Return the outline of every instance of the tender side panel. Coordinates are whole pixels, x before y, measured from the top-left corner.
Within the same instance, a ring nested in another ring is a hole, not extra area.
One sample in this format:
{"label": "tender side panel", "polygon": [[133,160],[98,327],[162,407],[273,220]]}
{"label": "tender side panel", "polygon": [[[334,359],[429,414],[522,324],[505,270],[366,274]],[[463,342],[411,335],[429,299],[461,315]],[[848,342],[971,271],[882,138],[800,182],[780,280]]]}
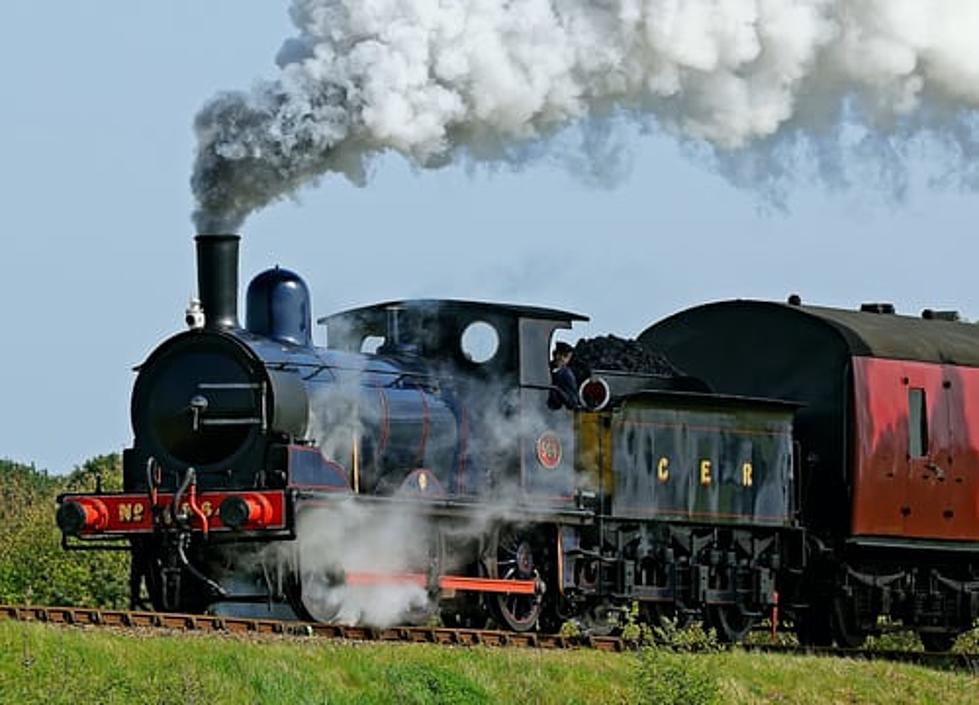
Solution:
{"label": "tender side panel", "polygon": [[626,403],[613,417],[613,462],[615,470],[614,511],[615,515],[670,519],[683,521],[743,524],[786,525],[791,522],[794,492],[792,422],[792,410],[746,402],[740,406],[714,406],[707,400],[700,406],[678,406],[675,401],[643,399]]}
{"label": "tender side panel", "polygon": [[979,385],[979,369],[925,363],[858,357],[853,359],[855,431],[854,456],[855,475],[852,526],[854,535],[883,535],[913,538],[979,540]]}

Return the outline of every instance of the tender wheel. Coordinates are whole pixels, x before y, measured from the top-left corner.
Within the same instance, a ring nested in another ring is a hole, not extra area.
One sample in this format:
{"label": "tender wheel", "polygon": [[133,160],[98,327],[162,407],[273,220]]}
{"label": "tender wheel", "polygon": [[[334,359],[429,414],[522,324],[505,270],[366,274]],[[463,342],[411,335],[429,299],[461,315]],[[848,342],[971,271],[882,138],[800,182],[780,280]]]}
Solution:
{"label": "tender wheel", "polygon": [[951,650],[958,637],[958,633],[942,632],[919,632],[919,637],[925,650],[929,652],[947,652]]}
{"label": "tender wheel", "polygon": [[755,616],[745,614],[742,607],[738,605],[709,605],[706,610],[705,619],[708,626],[716,630],[718,639],[725,643],[736,643],[744,640],[754,626],[757,620]]}
{"label": "tender wheel", "polygon": [[855,612],[855,605],[844,597],[836,597],[832,603],[831,620],[831,627],[835,643],[841,648],[859,649],[865,643],[868,632],[861,628],[859,620]]}
{"label": "tender wheel", "polygon": [[[692,623],[697,615],[698,610],[688,608],[679,595],[674,594],[674,601],[657,601],[641,602],[639,606],[639,619],[653,629],[684,629]],[[643,587],[666,589],[674,587],[676,582],[681,582],[682,578],[673,576],[682,570],[680,565],[648,559],[642,565]]]}
{"label": "tender wheel", "polygon": [[[545,551],[538,534],[529,527],[506,526],[499,529],[489,546],[487,566],[490,577],[508,580],[540,580],[545,566]],[[542,595],[538,592],[532,595],[496,593],[487,597],[488,605],[501,626],[516,632],[525,632],[534,629],[542,615]]]}
{"label": "tender wheel", "polygon": [[833,642],[833,633],[829,616],[829,609],[825,607],[820,608],[813,606],[796,615],[795,624],[795,631],[801,645],[819,647],[830,647]]}
{"label": "tender wheel", "polygon": [[683,630],[692,624],[697,611],[692,612],[681,604],[667,603],[640,603],[640,621],[653,629],[670,630]]}
{"label": "tender wheel", "polygon": [[[713,605],[706,605],[704,611],[705,624],[709,627],[715,629],[719,640],[726,643],[734,643],[743,641],[759,619],[758,612],[751,609],[754,605],[748,605],[742,602],[737,601],[733,604]],[[738,596],[750,591],[750,587],[739,584],[738,575],[734,567],[724,570],[718,571],[712,581],[716,590],[733,590],[737,600]],[[750,579],[750,575],[745,575],[742,581]]]}
{"label": "tender wheel", "polygon": [[854,606],[846,597],[838,596],[830,600],[826,600],[815,603],[797,617],[796,633],[802,645],[823,647],[830,646],[835,642],[839,648],[859,649],[864,643],[868,634],[867,630],[862,628],[854,611]]}

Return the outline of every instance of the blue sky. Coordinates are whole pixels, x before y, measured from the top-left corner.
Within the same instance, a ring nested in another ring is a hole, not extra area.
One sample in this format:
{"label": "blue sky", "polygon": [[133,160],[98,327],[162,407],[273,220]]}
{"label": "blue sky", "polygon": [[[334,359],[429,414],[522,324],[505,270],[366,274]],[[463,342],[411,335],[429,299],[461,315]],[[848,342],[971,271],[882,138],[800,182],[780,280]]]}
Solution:
{"label": "blue sky", "polygon": [[[798,291],[807,302],[847,306],[870,300],[894,301],[900,311],[916,313],[925,307],[954,308],[979,319],[979,296],[975,284],[977,200],[972,193],[937,193],[919,188],[900,204],[857,186],[839,194],[802,186],[792,191],[787,213],[767,211],[756,194],[737,189],[689,157],[669,137],[630,134],[632,170],[612,188],[594,188],[546,159],[516,171],[456,166],[436,171],[416,171],[395,154],[377,160],[369,186],[357,189],[335,176],[251,218],[242,231],[242,280],[275,263],[301,271],[313,290],[315,315],[381,299],[420,296],[498,299],[567,308],[593,316],[580,333],[634,335],[657,318],[698,302],[733,297],[782,298]],[[8,0],[0,5],[0,61],[3,91],[0,106],[0,305],[5,323],[0,356],[0,455],[63,472],[94,454],[120,450],[131,441],[128,398],[136,366],[163,337],[179,329],[194,280],[189,174],[193,155],[192,116],[219,89],[247,88],[256,78],[275,76],[273,57],[291,31],[285,2],[103,0],[97,3],[48,3]]]}

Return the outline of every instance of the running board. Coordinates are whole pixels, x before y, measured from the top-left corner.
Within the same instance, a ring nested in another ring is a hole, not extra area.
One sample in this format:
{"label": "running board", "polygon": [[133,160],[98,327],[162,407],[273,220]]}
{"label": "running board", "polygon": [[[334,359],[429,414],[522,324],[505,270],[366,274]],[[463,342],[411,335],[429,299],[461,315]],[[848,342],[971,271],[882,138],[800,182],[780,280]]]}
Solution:
{"label": "running board", "polygon": [[[446,575],[438,578],[439,590],[532,595],[536,593],[537,585],[535,580],[509,580]],[[392,585],[416,585],[426,589],[429,584],[429,576],[421,573],[383,573],[353,572],[346,574],[344,584],[354,587],[366,587]]]}

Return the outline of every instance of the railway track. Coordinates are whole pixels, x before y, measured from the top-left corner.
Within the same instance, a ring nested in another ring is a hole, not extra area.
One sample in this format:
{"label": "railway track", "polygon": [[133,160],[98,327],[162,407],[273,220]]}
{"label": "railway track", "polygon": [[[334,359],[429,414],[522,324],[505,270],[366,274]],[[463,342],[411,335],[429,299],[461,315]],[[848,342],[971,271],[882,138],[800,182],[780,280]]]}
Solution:
{"label": "railway track", "polygon": [[630,644],[617,637],[569,637],[532,633],[518,633],[493,630],[411,626],[383,628],[286,621],[237,617],[81,608],[18,606],[0,605],[0,620],[127,629],[155,629],[175,631],[252,635],[277,635],[301,638],[320,638],[357,641],[430,643],[448,645],[546,648],[550,649],[591,648],[603,651],[624,651],[632,648]]}
{"label": "railway track", "polygon": [[[533,633],[517,633],[494,630],[412,626],[380,628],[237,617],[81,608],[0,605],[0,620],[132,630],[152,630],[243,635],[262,635],[370,642],[424,643],[458,646],[518,647],[548,649],[588,648],[608,652],[622,652],[638,649],[637,643],[611,636],[569,636]],[[800,647],[760,644],[748,644],[734,647],[753,652],[899,662],[979,674],[979,653],[937,653],[890,650],[844,649],[828,647]]]}

